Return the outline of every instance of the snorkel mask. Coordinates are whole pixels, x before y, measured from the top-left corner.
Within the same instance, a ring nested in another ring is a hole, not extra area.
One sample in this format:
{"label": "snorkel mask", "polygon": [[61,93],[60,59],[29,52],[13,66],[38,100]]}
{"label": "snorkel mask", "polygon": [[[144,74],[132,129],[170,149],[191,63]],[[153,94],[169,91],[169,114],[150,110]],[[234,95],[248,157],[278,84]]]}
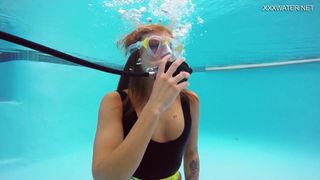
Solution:
{"label": "snorkel mask", "polygon": [[[147,54],[151,57],[150,60],[158,58],[162,58],[166,55],[171,54],[171,59],[167,62],[165,72],[173,62],[174,61],[182,55],[183,51],[183,45],[176,40],[168,37],[164,37],[153,35],[154,36],[146,37],[144,40],[140,41],[135,42],[137,43],[132,44],[127,48],[126,55],[130,55],[136,51],[141,49],[141,47],[145,49]],[[181,71],[186,71],[190,73],[191,75],[192,71],[185,62],[181,64],[176,73],[178,73]],[[156,73],[158,68],[157,66],[153,67],[145,67],[142,69],[146,72],[152,72]]]}
{"label": "snorkel mask", "polygon": [[183,45],[176,40],[172,39],[173,38],[164,37],[153,35],[154,36],[147,37],[143,40],[130,45],[127,49],[126,54],[129,55],[136,51],[136,50],[140,50],[143,47],[146,51],[148,55],[154,59],[154,58],[159,57],[161,58],[168,54],[171,54],[177,57],[181,55],[183,50]]}

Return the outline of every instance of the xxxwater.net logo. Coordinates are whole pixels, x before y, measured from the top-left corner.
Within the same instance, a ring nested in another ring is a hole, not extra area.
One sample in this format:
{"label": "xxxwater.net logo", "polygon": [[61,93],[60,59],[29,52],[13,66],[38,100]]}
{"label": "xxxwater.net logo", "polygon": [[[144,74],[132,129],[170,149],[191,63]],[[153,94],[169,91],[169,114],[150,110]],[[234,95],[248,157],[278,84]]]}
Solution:
{"label": "xxxwater.net logo", "polygon": [[288,5],[263,5],[262,10],[268,12],[310,12],[314,10],[314,5],[292,5],[286,4]]}

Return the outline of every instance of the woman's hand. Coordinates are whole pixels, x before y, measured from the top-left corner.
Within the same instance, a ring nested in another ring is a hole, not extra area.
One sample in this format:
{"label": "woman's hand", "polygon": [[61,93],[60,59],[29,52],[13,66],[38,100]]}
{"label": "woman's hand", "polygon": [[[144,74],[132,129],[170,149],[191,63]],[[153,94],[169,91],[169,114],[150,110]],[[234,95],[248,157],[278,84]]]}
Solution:
{"label": "woman's hand", "polygon": [[164,72],[166,63],[171,56],[172,55],[167,55],[161,60],[156,77],[150,97],[148,103],[151,107],[157,110],[161,113],[165,111],[174,101],[179,93],[190,84],[186,81],[178,84],[178,82],[185,78],[189,78],[190,74],[187,72],[181,72],[177,75],[174,78],[172,75],[184,60],[185,59],[179,59],[172,63],[167,72]]}

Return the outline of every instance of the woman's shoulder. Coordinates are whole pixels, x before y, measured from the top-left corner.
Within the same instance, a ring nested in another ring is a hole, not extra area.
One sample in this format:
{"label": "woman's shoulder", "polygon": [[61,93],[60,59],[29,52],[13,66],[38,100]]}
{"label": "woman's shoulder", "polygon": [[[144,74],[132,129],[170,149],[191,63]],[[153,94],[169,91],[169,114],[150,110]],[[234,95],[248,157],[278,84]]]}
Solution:
{"label": "woman's shoulder", "polygon": [[199,97],[196,93],[190,90],[186,90],[184,91],[189,100],[190,113],[192,121],[192,124],[198,124],[199,118],[199,110],[200,106]]}
{"label": "woman's shoulder", "polygon": [[111,91],[111,92],[106,93],[101,100],[101,105],[107,106],[106,105],[110,106],[115,107],[121,106],[122,102],[121,101],[121,97],[119,93],[120,92],[115,91]]}
{"label": "woman's shoulder", "polygon": [[183,89],[183,93],[188,97],[190,103],[195,104],[195,103],[199,103],[199,96],[193,91],[186,89],[184,91]]}

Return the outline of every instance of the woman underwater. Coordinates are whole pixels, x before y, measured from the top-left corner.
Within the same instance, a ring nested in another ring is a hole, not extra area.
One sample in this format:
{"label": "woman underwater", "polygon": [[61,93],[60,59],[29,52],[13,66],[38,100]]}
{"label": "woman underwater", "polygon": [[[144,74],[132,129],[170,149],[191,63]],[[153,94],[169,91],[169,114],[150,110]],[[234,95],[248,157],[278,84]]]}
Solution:
{"label": "woman underwater", "polygon": [[118,84],[117,91],[108,93],[102,98],[99,109],[98,122],[94,144],[92,167],[92,173],[95,180],[123,180],[134,179],[153,180],[157,179],[166,180],[178,180],[182,178],[179,170],[183,157],[185,176],[187,180],[195,180],[199,179],[199,160],[198,147],[199,105],[198,96],[193,92],[186,89],[190,82],[182,81],[189,78],[190,74],[183,71],[177,75],[173,76],[179,65],[185,61],[181,58],[176,60],[170,65],[169,69],[165,73],[165,66],[167,61],[171,61],[173,48],[173,43],[174,39],[171,30],[161,25],[154,24],[140,26],[119,42],[125,49],[129,56],[125,66],[125,70],[142,71],[146,72],[156,69],[157,73],[154,78],[146,77],[131,77],[122,75]]}

